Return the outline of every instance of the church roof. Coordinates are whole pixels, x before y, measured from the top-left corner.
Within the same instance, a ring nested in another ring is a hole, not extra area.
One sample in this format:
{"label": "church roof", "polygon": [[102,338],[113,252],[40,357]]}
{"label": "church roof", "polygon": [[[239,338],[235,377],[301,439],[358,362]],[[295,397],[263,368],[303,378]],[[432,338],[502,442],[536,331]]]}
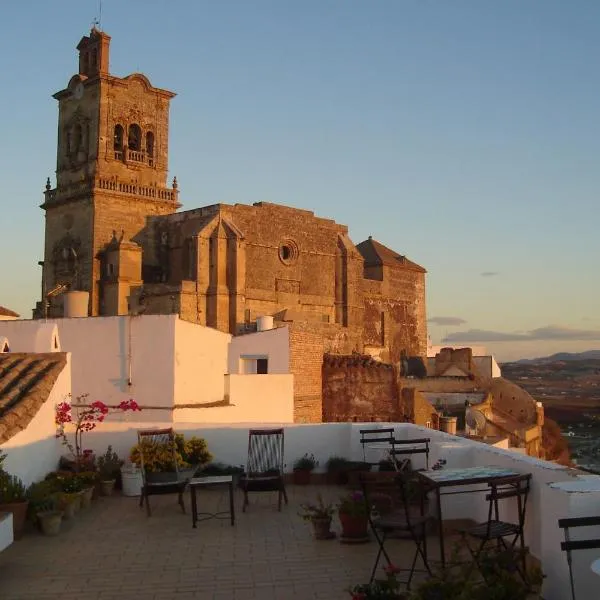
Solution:
{"label": "church roof", "polygon": [[408,259],[404,256],[397,253],[370,237],[356,246],[363,257],[365,261],[365,266],[386,266],[399,267],[424,273],[427,271],[424,268]]}
{"label": "church roof", "polygon": [[0,316],[14,317],[17,318],[21,315],[9,309],[2,306],[0,306]]}
{"label": "church roof", "polygon": [[6,353],[0,355],[0,444],[4,443],[21,431],[26,428],[48,398],[58,377],[64,368],[67,361],[65,353]]}

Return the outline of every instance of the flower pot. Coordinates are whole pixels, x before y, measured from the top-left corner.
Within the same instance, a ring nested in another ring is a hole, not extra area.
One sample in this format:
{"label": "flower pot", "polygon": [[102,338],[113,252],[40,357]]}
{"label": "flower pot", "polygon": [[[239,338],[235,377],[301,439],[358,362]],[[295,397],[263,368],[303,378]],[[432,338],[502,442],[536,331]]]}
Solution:
{"label": "flower pot", "polygon": [[323,517],[321,518],[316,518],[310,519],[313,527],[315,539],[320,540],[331,539],[333,535],[330,529],[332,520],[331,517]]}
{"label": "flower pot", "polygon": [[339,517],[342,528],[342,537],[346,539],[363,539],[367,537],[368,519],[366,515],[348,515],[350,514],[339,513]]}
{"label": "flower pot", "polygon": [[63,511],[63,515],[65,519],[73,519],[77,510],[77,504],[80,503],[80,496],[77,494],[70,494],[64,493],[60,495],[58,503],[59,508]]}
{"label": "flower pot", "polygon": [[10,512],[13,516],[13,535],[14,539],[20,539],[24,529],[29,501],[23,501],[19,502],[4,504],[0,504],[0,513],[5,512]]}
{"label": "flower pot", "polygon": [[45,511],[37,513],[37,515],[41,529],[44,534],[50,536],[58,535],[61,525],[63,514],[61,511]]}
{"label": "flower pot", "polygon": [[81,508],[89,508],[91,505],[94,491],[94,487],[88,487],[80,492],[81,502]]}
{"label": "flower pot", "polygon": [[296,485],[306,485],[310,484],[311,476],[311,471],[306,469],[294,469],[293,474],[293,483]]}
{"label": "flower pot", "polygon": [[143,483],[142,470],[134,467],[132,468],[121,468],[122,490],[123,495],[129,497],[136,496],[140,496]]}
{"label": "flower pot", "polygon": [[115,487],[116,479],[111,479],[113,480],[109,480],[101,481],[100,484],[101,494],[104,496],[108,496],[112,495],[113,492]]}

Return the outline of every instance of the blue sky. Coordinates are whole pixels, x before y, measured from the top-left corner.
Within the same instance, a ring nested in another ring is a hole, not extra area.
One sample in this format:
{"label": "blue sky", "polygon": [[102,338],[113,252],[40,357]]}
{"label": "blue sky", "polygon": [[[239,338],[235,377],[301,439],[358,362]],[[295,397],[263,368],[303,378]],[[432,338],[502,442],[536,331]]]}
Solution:
{"label": "blue sky", "polygon": [[[219,1],[103,0],[102,28],[111,35],[111,71],[118,76],[142,70],[155,85],[178,92],[171,109],[170,174],[178,177],[184,209],[220,202],[252,202],[264,200],[305,208],[348,225],[355,244],[370,235],[427,268],[427,304],[431,339],[486,345],[502,359],[600,347],[598,202],[600,141],[599,105],[600,3],[594,0],[413,0],[225,0]],[[39,296],[44,220],[40,205],[46,176],[55,177],[57,105],[50,95],[65,86],[77,67],[76,45],[98,12],[96,0],[29,1],[2,5],[3,34],[0,40],[0,113],[2,184],[0,240],[0,304],[27,316]]]}

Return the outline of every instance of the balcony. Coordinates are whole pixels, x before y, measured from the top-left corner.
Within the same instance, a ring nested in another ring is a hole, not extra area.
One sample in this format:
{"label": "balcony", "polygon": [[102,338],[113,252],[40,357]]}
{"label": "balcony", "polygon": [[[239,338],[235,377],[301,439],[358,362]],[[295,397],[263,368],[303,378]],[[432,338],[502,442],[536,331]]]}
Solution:
{"label": "balcony", "polygon": [[[174,496],[152,496],[153,516],[149,518],[137,507],[137,498],[115,497],[102,498],[66,526],[58,538],[43,538],[32,532],[0,554],[4,598],[126,598],[149,594],[156,598],[348,598],[347,587],[367,580],[377,548],[374,542],[358,546],[346,546],[335,541],[315,542],[307,526],[297,515],[299,504],[321,492],[334,502],[345,490],[328,486],[289,486],[290,504],[278,513],[275,506],[275,494],[252,496],[249,512],[241,513],[241,494],[236,499],[237,520],[234,528],[226,521],[206,521],[191,529],[191,518],[180,513]],[[544,600],[564,600],[570,597],[567,562],[560,546],[563,536],[557,525],[558,518],[597,515],[600,504],[600,478],[479,442],[408,424],[336,423],[285,426],[285,467],[290,472],[294,460],[308,451],[314,453],[322,469],[330,455],[342,456],[354,460],[363,460],[359,428],[378,426],[394,426],[396,439],[431,437],[430,465],[444,458],[446,468],[477,466],[497,466],[532,475],[532,490],[528,501],[525,540],[533,556],[539,560],[546,577],[542,593]],[[130,414],[106,421],[86,438],[86,445],[100,454],[110,444],[124,458],[136,440],[136,430],[141,427],[173,425],[178,432],[205,437],[216,461],[237,465],[246,463],[248,424],[204,426],[190,423],[132,422]],[[29,480],[40,478],[52,451],[56,464],[63,449],[53,438],[34,442],[30,435],[28,444],[4,444],[11,470]],[[485,521],[488,509],[483,494],[443,495],[442,510],[447,527],[464,520]],[[595,587],[598,583],[589,567],[599,553],[594,550],[574,553],[574,568],[579,600],[596,598]],[[226,491],[199,491],[199,502],[204,510],[215,510],[226,505]],[[407,540],[394,540],[389,552],[403,560],[410,555]],[[43,452],[44,467],[37,474],[31,459]],[[428,542],[434,559],[438,548],[435,536]],[[413,468],[424,468],[424,458],[413,459]],[[367,460],[378,460],[377,449],[371,448]]]}

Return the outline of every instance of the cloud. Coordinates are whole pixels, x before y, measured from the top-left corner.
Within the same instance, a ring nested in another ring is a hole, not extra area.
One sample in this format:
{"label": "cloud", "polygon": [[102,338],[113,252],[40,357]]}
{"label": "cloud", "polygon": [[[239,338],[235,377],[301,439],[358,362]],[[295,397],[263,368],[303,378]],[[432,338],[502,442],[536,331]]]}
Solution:
{"label": "cloud", "polygon": [[457,317],[453,317],[442,316],[438,317],[433,317],[427,320],[434,325],[449,326],[457,326],[467,323],[464,319]]}
{"label": "cloud", "polygon": [[499,272],[487,271],[486,271],[479,274],[483,277],[491,277],[499,275]]}
{"label": "cloud", "polygon": [[479,329],[471,329],[467,331],[451,333],[442,340],[443,343],[454,342],[510,342],[533,341],[567,341],[600,340],[600,330],[583,329],[579,329],[553,325],[543,327],[531,330],[525,333],[509,332],[502,332]]}

